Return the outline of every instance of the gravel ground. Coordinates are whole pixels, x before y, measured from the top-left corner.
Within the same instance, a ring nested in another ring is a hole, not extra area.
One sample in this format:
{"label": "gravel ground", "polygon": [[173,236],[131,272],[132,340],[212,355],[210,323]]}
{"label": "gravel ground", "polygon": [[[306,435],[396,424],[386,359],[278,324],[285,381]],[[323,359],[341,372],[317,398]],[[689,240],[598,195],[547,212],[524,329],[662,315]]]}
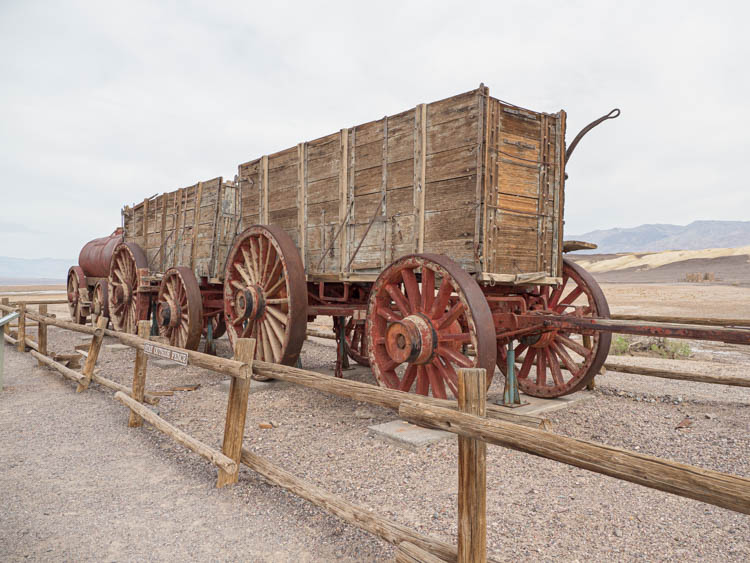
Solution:
{"label": "gravel ground", "polygon": [[[266,561],[391,560],[393,547],[270,485],[243,466],[238,487],[216,490],[214,467],[150,427],[127,429],[127,409],[95,384],[89,392],[76,394],[72,384],[6,345],[6,391],[0,394],[0,558],[5,560],[38,559],[112,560],[239,559]],[[587,560],[750,561],[750,517],[521,453],[490,446],[488,450],[488,548],[495,559],[516,561]],[[396,419],[392,411],[277,382],[251,394],[244,445],[290,471],[363,506],[427,534],[455,543],[456,527],[457,446],[454,438],[413,453],[367,435],[367,426]],[[557,432],[750,478],[750,389],[673,381],[611,372],[598,377],[593,398],[549,415]],[[147,389],[164,390],[200,382],[200,389],[164,397],[157,409],[164,418],[212,446],[220,447],[227,394],[223,376],[195,368],[161,369],[148,366]],[[611,362],[749,377],[750,356],[743,348],[700,344],[694,359],[677,361],[646,357],[612,356]],[[630,299],[654,299],[649,313],[731,316],[736,306],[720,292],[716,308],[700,305],[689,313],[656,306],[676,291],[690,299],[706,298],[707,287],[636,287],[629,297],[622,285],[604,288],[615,309],[631,312]],[[135,352],[103,349],[98,365],[103,376],[130,385]],[[331,341],[309,339],[302,354],[304,368],[330,372],[335,356]],[[84,340],[81,335],[50,328],[50,349],[65,353]],[[346,378],[373,383],[370,370],[358,368],[346,373]],[[503,392],[499,376],[490,389],[490,398]],[[219,341],[219,355],[230,356],[227,340]],[[269,421],[276,426],[265,431],[258,426]],[[741,306],[736,316],[750,316]],[[688,428],[675,428],[687,418]]]}

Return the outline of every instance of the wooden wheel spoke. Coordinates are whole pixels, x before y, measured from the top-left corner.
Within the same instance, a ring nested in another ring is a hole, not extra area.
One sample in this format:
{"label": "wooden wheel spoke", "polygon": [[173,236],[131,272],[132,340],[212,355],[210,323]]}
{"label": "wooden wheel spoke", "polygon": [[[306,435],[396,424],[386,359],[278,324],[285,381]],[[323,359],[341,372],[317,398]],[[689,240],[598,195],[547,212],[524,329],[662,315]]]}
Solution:
{"label": "wooden wheel spoke", "polygon": [[280,258],[277,255],[275,263],[267,280],[264,285],[264,288],[267,292],[269,287],[273,281],[278,279],[278,277],[282,270],[283,264]]}
{"label": "wooden wheel spoke", "polygon": [[547,378],[546,369],[547,371],[546,359],[546,355],[543,350],[539,350],[536,355],[537,361],[537,376],[536,381],[537,385],[542,386],[546,386]]}
{"label": "wooden wheel spoke", "polygon": [[405,317],[410,314],[410,306],[402,292],[393,284],[390,283],[385,285],[385,290],[393,300],[398,308]]}
{"label": "wooden wheel spoke", "polygon": [[546,361],[550,368],[550,371],[552,375],[553,381],[556,386],[560,386],[564,385],[564,378],[562,374],[560,366],[559,361],[553,349],[549,348],[545,348]]}
{"label": "wooden wheel spoke", "polygon": [[401,276],[403,280],[406,293],[410,307],[410,312],[418,312],[421,302],[421,296],[415,274],[413,269],[406,268],[401,271]]}
{"label": "wooden wheel spoke", "polygon": [[267,270],[270,260],[272,249],[275,254],[275,250],[271,243],[268,239],[265,239],[266,246],[266,250],[263,268],[259,277],[260,283],[261,285],[265,283],[266,279],[266,274]]}
{"label": "wooden wheel spoke", "polygon": [[517,375],[518,379],[524,379],[528,377],[532,365],[536,354],[536,349],[529,349],[525,357],[520,370]]}
{"label": "wooden wheel spoke", "polygon": [[464,343],[471,343],[471,333],[450,333],[442,332],[438,335],[439,337],[439,342]]}
{"label": "wooden wheel spoke", "polygon": [[555,341],[553,341],[551,346],[568,371],[570,371],[574,376],[577,375],[580,369],[580,366],[574,362],[565,349],[561,346]]}
{"label": "wooden wheel spoke", "polygon": [[444,380],[431,363],[425,366],[433,393],[433,397],[443,399],[447,399],[447,398]]}
{"label": "wooden wheel spoke", "polygon": [[441,330],[453,324],[465,310],[465,305],[458,300],[451,308],[442,318],[437,321],[438,325],[436,330]]}
{"label": "wooden wheel spoke", "polygon": [[395,312],[390,309],[383,306],[378,306],[375,313],[390,322],[398,321],[403,319]]}
{"label": "wooden wheel spoke", "polygon": [[277,282],[270,288],[265,292],[265,294],[267,298],[273,296],[280,288],[285,286],[285,277],[281,276]]}
{"label": "wooden wheel spoke", "polygon": [[557,333],[555,337],[556,340],[581,356],[585,359],[587,359],[592,355],[592,351],[584,346],[560,333]]}
{"label": "wooden wheel spoke", "polygon": [[257,279],[254,272],[253,263],[254,263],[247,250],[244,246],[241,246],[240,249],[242,253],[244,259],[245,267],[247,268],[247,272],[249,276],[252,280],[253,284],[257,284]]}
{"label": "wooden wheel spoke", "polygon": [[270,339],[268,335],[268,331],[266,326],[264,322],[259,322],[260,326],[260,331],[263,335],[263,339],[264,357],[272,362],[274,361],[273,350],[271,346]]}
{"label": "wooden wheel spoke", "polygon": [[254,285],[251,278],[248,273],[246,273],[243,267],[238,263],[234,263],[233,265],[234,267],[239,273],[247,285],[247,286],[251,286]]}
{"label": "wooden wheel spoke", "polygon": [[415,364],[410,364],[405,371],[404,376],[399,385],[398,389],[402,391],[407,392],[410,390],[417,375],[419,366]]}
{"label": "wooden wheel spoke", "polygon": [[444,312],[449,302],[450,296],[453,291],[453,287],[448,279],[445,276],[442,280],[441,284],[430,311],[429,315],[432,319]]}
{"label": "wooden wheel spoke", "polygon": [[433,364],[441,375],[455,397],[458,397],[457,384],[457,375],[454,369],[450,363],[444,365],[439,359],[435,358]]}
{"label": "wooden wheel spoke", "polygon": [[427,395],[429,390],[429,383],[428,376],[424,367],[420,365],[417,369],[417,380],[416,393],[422,395]]}
{"label": "wooden wheel spoke", "polygon": [[555,308],[556,311],[563,311],[566,305],[570,305],[582,294],[584,290],[581,286],[577,286],[561,301],[559,303]]}
{"label": "wooden wheel spoke", "polygon": [[284,338],[285,329],[276,318],[270,315],[266,315],[266,319],[270,326],[270,330],[276,338],[280,346],[283,344]]}
{"label": "wooden wheel spoke", "polygon": [[552,293],[550,297],[548,302],[548,306],[550,309],[554,309],[563,293],[567,284],[568,279],[567,275],[564,275],[562,284],[556,288]]}
{"label": "wooden wheel spoke", "polygon": [[282,313],[277,307],[271,306],[266,306],[266,312],[271,315],[275,317],[279,322],[285,326],[287,326],[288,322],[288,318],[286,314]]}
{"label": "wooden wheel spoke", "polygon": [[256,251],[254,242],[257,242],[255,238],[251,238],[248,243],[252,257],[253,270],[256,277],[257,278],[259,274],[258,270],[260,265],[259,258],[260,246],[258,242],[259,249],[256,253]]}
{"label": "wooden wheel spoke", "polygon": [[454,348],[445,346],[438,345],[437,350],[437,354],[444,358],[445,360],[449,360],[457,364],[462,367],[470,367],[474,364],[468,357],[461,353],[456,351]]}
{"label": "wooden wheel spoke", "polygon": [[427,312],[431,310],[434,300],[434,294],[435,276],[434,271],[424,266],[422,269],[421,294],[422,301],[421,304],[421,309],[423,312]]}
{"label": "wooden wheel spoke", "polygon": [[241,283],[240,282],[235,280],[231,280],[230,283],[231,285],[237,289],[242,290],[244,290],[246,286]]}

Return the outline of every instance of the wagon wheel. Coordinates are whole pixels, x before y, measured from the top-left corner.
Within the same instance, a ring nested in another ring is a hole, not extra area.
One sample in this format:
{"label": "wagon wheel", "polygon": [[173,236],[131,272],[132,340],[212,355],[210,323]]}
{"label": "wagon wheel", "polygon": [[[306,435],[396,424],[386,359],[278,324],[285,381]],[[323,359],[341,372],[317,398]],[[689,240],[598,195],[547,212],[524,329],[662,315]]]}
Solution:
{"label": "wagon wheel", "polygon": [[[585,334],[561,331],[551,331],[541,335],[522,339],[515,348],[516,359],[525,351],[526,353],[517,373],[519,388],[528,395],[539,397],[558,397],[580,390],[594,378],[606,359],[611,344],[611,333],[596,332]],[[548,312],[559,315],[581,315],[585,317],[609,317],[609,308],[603,292],[591,275],[573,261],[563,259],[563,283],[555,289],[546,286],[540,290],[542,296],[546,298]],[[505,374],[507,358],[506,346],[498,342],[498,368]],[[581,340],[572,337],[578,334],[582,336]]]}
{"label": "wagon wheel", "polygon": [[230,341],[233,347],[238,338],[256,338],[255,358],[262,361],[290,365],[296,365],[306,334],[307,312],[307,296],[306,279],[300,254],[291,238],[283,229],[273,225],[250,227],[238,236],[228,256],[224,284],[224,316]]}
{"label": "wagon wheel", "polygon": [[168,269],[162,278],[159,288],[156,313],[160,336],[166,337],[172,346],[193,350],[197,350],[201,338],[202,322],[202,299],[199,285],[192,270],[187,267],[178,266]]}
{"label": "wagon wheel", "polygon": [[136,334],[138,320],[147,320],[150,300],[149,294],[138,292],[139,277],[139,270],[148,271],[148,264],[144,252],[136,243],[120,243],[114,250],[110,263],[110,269],[108,279],[108,293],[110,308],[111,320],[115,330]]}
{"label": "wagon wheel", "polygon": [[221,312],[214,315],[208,316],[204,316],[202,331],[202,336],[207,337],[207,328],[210,321],[212,328],[212,337],[214,340],[218,339],[226,333],[226,326],[224,318],[224,314]]}
{"label": "wagon wheel", "polygon": [[91,309],[92,319],[92,323],[95,327],[100,317],[109,318],[109,310],[108,285],[107,281],[102,279],[97,282],[94,288],[93,292]]}
{"label": "wagon wheel", "polygon": [[[377,279],[370,294],[367,325],[370,364],[380,385],[409,392],[414,385],[417,394],[427,395],[431,391],[435,398],[447,398],[447,390],[457,397],[457,367],[477,367],[486,369],[488,387],[492,379],[496,357],[495,333],[489,306],[477,282],[457,264],[445,256],[430,254],[404,256],[386,268]],[[473,356],[467,355],[469,348],[475,352]],[[440,283],[436,292],[436,279]]]}
{"label": "wagon wheel", "polygon": [[366,320],[356,320],[351,316],[347,322],[344,329],[345,333],[346,347],[348,356],[362,366],[370,366],[370,361],[368,355],[368,348],[366,324]]}
{"label": "wagon wheel", "polygon": [[88,294],[88,289],[86,277],[83,270],[80,266],[72,266],[69,270],[67,280],[67,297],[70,316],[73,322],[80,324],[85,324],[87,316],[86,306],[83,302],[81,292]]}

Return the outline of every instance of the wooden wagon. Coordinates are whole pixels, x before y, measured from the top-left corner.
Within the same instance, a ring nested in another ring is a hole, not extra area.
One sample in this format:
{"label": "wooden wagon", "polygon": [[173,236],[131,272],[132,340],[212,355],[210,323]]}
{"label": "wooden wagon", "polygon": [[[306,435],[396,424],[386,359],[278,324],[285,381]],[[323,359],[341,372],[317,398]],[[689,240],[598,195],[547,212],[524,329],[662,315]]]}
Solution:
{"label": "wooden wagon", "polygon": [[531,310],[600,317],[609,315],[605,299],[592,277],[562,258],[565,149],[565,113],[546,114],[510,105],[490,96],[487,88],[481,88],[337,132],[239,165],[241,225],[249,228],[237,236],[228,258],[223,290],[229,337],[257,337],[259,360],[293,363],[303,343],[305,321],[317,315],[331,315],[346,326],[348,348],[357,361],[370,364],[381,385],[443,397],[456,389],[456,366],[480,366],[491,376],[496,363],[505,372],[508,342],[521,338],[513,352],[526,354],[519,373],[522,389],[534,395],[553,396],[571,392],[585,385],[605,361],[610,335],[593,333],[574,341],[571,334],[514,326],[514,314]]}
{"label": "wooden wagon", "polygon": [[512,363],[506,361],[508,349],[517,356],[525,352],[518,376],[522,390],[537,396],[556,396],[580,389],[600,368],[609,347],[609,334],[568,326],[563,330],[544,327],[540,316],[607,317],[607,304],[595,281],[577,266],[562,259],[565,164],[565,113],[546,114],[518,107],[491,97],[486,86],[475,90],[346,129],[239,165],[237,183],[216,179],[148,199],[123,211],[123,241],[112,252],[108,277],[109,313],[117,330],[135,331],[136,321],[153,315],[161,334],[177,345],[196,349],[203,331],[216,338],[226,328],[232,343],[239,337],[257,338],[256,356],[259,360],[294,365],[305,339],[307,322],[319,315],[331,315],[342,343],[356,361],[370,365],[381,385],[442,397],[456,393],[456,367],[484,367],[491,379],[496,363],[504,373]]}

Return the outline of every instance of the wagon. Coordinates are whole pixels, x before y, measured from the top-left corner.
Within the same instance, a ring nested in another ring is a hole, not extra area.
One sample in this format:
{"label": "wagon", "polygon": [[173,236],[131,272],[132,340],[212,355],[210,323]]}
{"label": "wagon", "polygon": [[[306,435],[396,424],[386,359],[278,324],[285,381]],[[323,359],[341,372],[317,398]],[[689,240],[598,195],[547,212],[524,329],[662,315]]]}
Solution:
{"label": "wagon", "polygon": [[583,269],[563,258],[563,221],[565,166],[565,112],[542,113],[499,101],[483,87],[346,129],[240,164],[235,183],[216,179],[148,199],[123,211],[122,241],[112,251],[107,279],[109,315],[116,329],[134,332],[137,320],[151,318],[172,344],[196,349],[203,333],[215,338],[226,329],[231,342],[248,336],[257,339],[256,359],[289,365],[296,363],[306,336],[306,324],[319,315],[332,316],[338,336],[354,360],[370,365],[380,385],[442,398],[457,394],[457,367],[482,367],[491,379],[497,365],[504,374],[523,353],[517,377],[522,391],[535,396],[559,396],[582,388],[602,366],[609,347],[609,334],[565,322],[565,318],[606,318],[610,312],[599,286]]}
{"label": "wagon", "polygon": [[478,89],[337,132],[239,165],[241,225],[250,227],[237,236],[228,257],[224,286],[225,313],[230,340],[251,336],[258,340],[257,355],[262,360],[292,364],[302,348],[305,322],[319,315],[331,315],[346,328],[349,349],[357,360],[370,364],[380,385],[442,397],[456,393],[456,367],[481,366],[491,375],[496,364],[505,372],[508,344],[515,339],[514,354],[526,353],[518,375],[522,390],[537,396],[555,396],[579,390],[600,369],[609,348],[609,335],[593,332],[574,339],[575,330],[555,331],[516,325],[515,312],[544,311],[564,315],[608,317],[606,300],[594,280],[580,268],[562,258],[566,113],[545,114],[518,107],[491,97],[486,86]]}

